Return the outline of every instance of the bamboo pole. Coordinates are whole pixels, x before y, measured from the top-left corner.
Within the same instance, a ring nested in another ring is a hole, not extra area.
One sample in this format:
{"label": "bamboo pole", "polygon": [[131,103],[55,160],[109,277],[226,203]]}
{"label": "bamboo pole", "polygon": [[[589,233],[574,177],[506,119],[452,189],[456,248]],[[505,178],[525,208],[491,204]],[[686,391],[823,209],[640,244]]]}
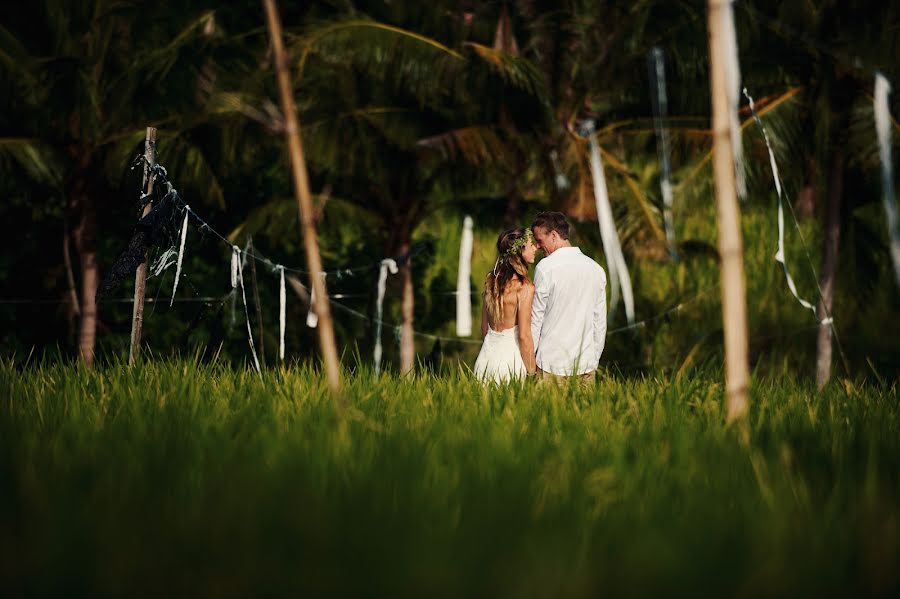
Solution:
{"label": "bamboo pole", "polygon": [[[148,257],[145,252],[144,261],[138,266],[135,277],[135,287],[133,307],[133,314],[129,356],[129,365],[133,365],[139,357],[142,332],[146,278],[148,267],[147,261]],[[145,142],[145,159],[142,186],[142,191],[146,189],[146,194],[150,195],[153,190],[153,180],[150,170],[151,166],[155,165],[156,151],[156,140],[157,128],[147,127]],[[142,217],[147,215],[151,209],[151,204],[149,200],[143,209]]]}
{"label": "bamboo pole", "polygon": [[308,268],[310,272],[310,285],[319,299],[316,306],[320,347],[325,365],[329,387],[334,394],[337,405],[341,405],[337,395],[340,390],[339,364],[329,301],[324,279],[319,274],[322,268],[307,172],[304,158],[299,126],[283,41],[281,24],[275,0],[263,0],[277,74],[282,111],[285,121],[285,131],[289,148],[295,196],[297,201]]}
{"label": "bamboo pole", "polygon": [[731,422],[744,416],[748,410],[747,394],[749,379],[746,297],[742,253],[742,239],[740,225],[740,211],[737,199],[735,165],[733,156],[724,54],[722,47],[724,8],[731,0],[708,0],[708,19],[710,58],[710,83],[714,148],[713,160],[717,209],[718,242],[721,264],[721,285],[726,367],[726,421]]}

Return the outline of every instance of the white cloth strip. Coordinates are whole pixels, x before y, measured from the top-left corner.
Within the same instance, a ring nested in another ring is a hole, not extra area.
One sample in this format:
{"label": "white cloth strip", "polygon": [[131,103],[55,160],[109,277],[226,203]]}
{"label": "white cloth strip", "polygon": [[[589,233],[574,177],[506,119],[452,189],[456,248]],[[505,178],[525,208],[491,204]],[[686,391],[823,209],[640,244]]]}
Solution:
{"label": "white cloth strip", "polygon": [[894,268],[896,282],[900,287],[900,229],[895,198],[892,168],[892,148],[890,115],[888,101],[888,97],[891,91],[891,86],[885,76],[879,72],[875,77],[874,111],[880,158],[882,166],[882,194],[887,223],[890,247],[890,252]]}
{"label": "white cloth strip", "polygon": [[279,304],[279,357],[282,362],[284,360],[285,350],[286,309],[286,299],[285,278],[284,267],[278,264],[276,267],[280,274]]}
{"label": "white cloth strip", "polygon": [[170,307],[173,305],[177,288],[181,274],[182,268],[183,258],[186,240],[186,236],[188,227],[189,207],[186,205],[185,213],[181,233],[180,242],[176,266],[176,273],[170,303]]}
{"label": "white cloth strip", "polygon": [[663,50],[657,46],[651,50],[651,67],[656,89],[656,101],[654,105],[654,120],[657,138],[658,155],[660,166],[660,182],[663,205],[664,225],[667,243],[670,255],[673,259],[677,259],[677,252],[672,212],[673,198],[673,188],[671,182],[671,172],[668,130],[665,126],[664,121],[667,117],[667,94],[664,55]]}
{"label": "white cloth strip", "polygon": [[380,265],[377,287],[375,331],[374,364],[376,374],[380,373],[383,350],[381,338],[382,326],[383,303],[386,287],[386,283],[388,271],[392,274],[398,273],[398,267],[395,260],[391,259],[384,259]]}
{"label": "white cloth strip", "polygon": [[456,335],[462,337],[469,337],[472,333],[472,309],[471,286],[471,262],[473,247],[473,219],[469,216],[465,216],[463,224],[463,230],[460,244],[458,274],[456,297]]}
{"label": "white cloth strip", "polygon": [[177,251],[174,247],[170,247],[160,256],[150,268],[150,276],[158,276],[170,266],[176,262],[177,258]]}
{"label": "white cloth strip", "polygon": [[[318,315],[316,311],[316,303],[317,299],[314,285],[312,285],[310,293],[310,303],[306,321],[307,326],[310,328],[316,328],[318,323]],[[327,275],[325,272],[321,272],[320,275],[324,281]]]}
{"label": "white cloth strip", "polygon": [[558,190],[564,190],[570,188],[570,181],[563,171],[561,170],[558,159],[558,153],[554,148],[550,153],[551,162],[554,170],[555,176],[554,178],[555,184]]}
{"label": "white cloth strip", "polygon": [[231,275],[231,286],[233,290],[237,288],[238,284],[238,279],[239,257],[240,249],[236,246],[232,246],[232,252],[231,267],[230,271]]}
{"label": "white cloth strip", "polygon": [[[754,101],[745,86],[743,92],[748,101],[753,116],[762,133],[767,148],[778,200],[778,211],[777,215],[778,229],[778,245],[775,259],[782,265],[786,281],[790,291],[803,308],[809,309],[818,320],[816,307],[810,302],[800,297],[793,279],[786,264],[784,234],[784,208],[783,189],[775,156],[765,127],[755,109]],[[834,320],[830,317],[821,321],[821,324],[831,324]]]}
{"label": "white cloth strip", "polygon": [[311,285],[310,296],[310,303],[306,319],[306,325],[310,328],[316,328],[318,323],[318,316],[315,310],[316,294],[315,289],[315,285]]}
{"label": "white cloth strip", "polygon": [[247,304],[245,288],[242,273],[243,267],[240,260],[237,258],[241,251],[237,246],[232,246],[232,254],[233,258],[232,265],[237,264],[237,279],[240,287],[244,309],[248,334],[248,340],[252,355],[255,368],[262,379],[261,369],[255,349],[251,325],[249,317],[249,312]]}
{"label": "white cloth strip", "polygon": [[609,278],[612,283],[612,298],[610,302],[611,307],[618,301],[618,289],[621,288],[622,298],[624,302],[627,322],[634,323],[634,302],[631,281],[625,261],[615,224],[613,214],[609,200],[606,181],[602,163],[600,149],[591,123],[589,127],[590,155],[590,163],[601,238],[610,272]]}
{"label": "white cloth strip", "polygon": [[232,246],[232,254],[230,274],[231,274],[231,283],[232,291],[230,295],[230,312],[231,314],[229,327],[229,331],[233,328],[236,322],[236,292],[238,285],[238,274],[240,258],[239,256],[240,252],[239,248],[236,246]]}
{"label": "white cloth strip", "polygon": [[729,124],[736,180],[737,191],[740,198],[746,198],[746,186],[744,170],[741,127],[738,111],[740,105],[741,79],[737,39],[734,23],[733,0],[720,4],[722,23],[721,51],[724,58],[724,62],[726,85],[729,104]]}

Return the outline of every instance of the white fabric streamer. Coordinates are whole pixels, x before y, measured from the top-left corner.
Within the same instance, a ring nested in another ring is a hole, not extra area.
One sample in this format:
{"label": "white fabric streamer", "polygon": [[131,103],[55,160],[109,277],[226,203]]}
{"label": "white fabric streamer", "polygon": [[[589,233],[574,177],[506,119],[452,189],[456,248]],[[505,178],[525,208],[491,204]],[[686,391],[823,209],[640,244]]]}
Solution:
{"label": "white fabric streamer", "polygon": [[554,180],[558,190],[564,190],[570,188],[570,182],[567,176],[561,170],[558,160],[558,153],[555,149],[550,151],[550,156],[555,175]]}
{"label": "white fabric streamer", "polygon": [[248,338],[255,368],[262,379],[260,364],[256,354],[246,297],[245,288],[243,280],[242,271],[243,267],[239,258],[241,251],[239,247],[232,245],[232,286],[236,288],[236,282],[240,286],[246,320],[248,334]]}
{"label": "white fabric streamer", "polygon": [[[783,190],[774,153],[764,125],[756,112],[753,98],[749,95],[748,90],[744,87],[743,92],[749,103],[753,116],[761,131],[767,148],[778,200],[778,248],[774,258],[782,265],[788,287],[795,298],[803,307],[812,311],[813,315],[818,319],[816,307],[810,302],[800,297],[793,279],[786,263],[784,244],[784,209]],[[834,320],[830,317],[821,321],[820,324],[831,324]]]}
{"label": "white fabric streamer", "polygon": [[231,267],[230,272],[231,276],[230,280],[232,289],[235,290],[238,285],[239,255],[240,251],[237,246],[232,246],[232,252]]}
{"label": "white fabric streamer", "polygon": [[456,301],[456,335],[462,337],[469,337],[472,333],[471,269],[471,262],[473,247],[473,219],[469,216],[465,216],[463,224],[463,229],[460,246]]}
{"label": "white fabric streamer", "polygon": [[375,370],[376,374],[380,373],[383,350],[381,339],[382,325],[383,303],[386,287],[386,283],[388,271],[392,274],[398,273],[398,267],[395,260],[391,259],[386,259],[381,261],[377,286],[376,314],[375,325],[375,336],[374,359]]}
{"label": "white fabric streamer", "polygon": [[593,123],[588,121],[587,126],[590,145],[590,163],[601,238],[609,270],[609,279],[611,283],[611,295],[610,306],[614,306],[617,302],[620,287],[625,306],[626,318],[629,323],[634,323],[634,302],[630,276],[626,265],[608,196],[608,191],[602,164],[600,149],[593,128]]}
{"label": "white fabric streamer", "polygon": [[898,219],[894,190],[891,152],[892,148],[890,115],[888,101],[888,97],[891,91],[891,85],[880,71],[875,77],[874,111],[880,158],[882,165],[882,194],[890,243],[890,252],[894,268],[897,285],[900,286],[900,223]]}
{"label": "white fabric streamer", "polygon": [[[310,291],[310,304],[307,316],[306,323],[309,328],[316,328],[318,323],[318,315],[315,309],[316,303],[316,296],[315,287],[313,284]],[[327,273],[321,271],[320,275],[324,282]]]}
{"label": "white fabric streamer", "polygon": [[233,245],[230,274],[231,274],[231,285],[232,289],[231,298],[231,317],[230,319],[229,332],[236,322],[236,292],[238,285],[238,276],[240,261],[240,249]]}
{"label": "white fabric streamer", "polygon": [[150,276],[158,276],[169,267],[176,262],[178,253],[174,247],[170,247],[160,256],[150,268]]}
{"label": "white fabric streamer", "polygon": [[742,136],[738,110],[740,105],[741,79],[737,41],[734,23],[732,0],[720,4],[722,23],[721,51],[724,58],[726,88],[729,104],[729,122],[735,169],[737,193],[742,199],[746,197],[746,188],[743,159]]}
{"label": "white fabric streamer", "polygon": [[182,269],[183,256],[185,247],[186,237],[188,225],[189,206],[185,205],[185,214],[182,226],[180,242],[176,266],[176,272],[174,285],[170,302],[170,307],[173,305],[176,292]]}
{"label": "white fabric streamer", "polygon": [[286,300],[285,277],[284,267],[281,265],[277,265],[276,268],[280,273],[279,305],[279,357],[282,362],[284,360],[285,350],[286,309]]}
{"label": "white fabric streamer", "polygon": [[664,56],[662,49],[655,46],[651,51],[650,62],[651,75],[656,87],[656,101],[653,106],[655,127],[657,136],[658,153],[661,174],[660,181],[663,203],[664,225],[670,257],[677,260],[677,253],[672,212],[673,194],[671,178],[670,153],[669,149],[668,130],[664,125],[664,120],[667,116],[667,95]]}

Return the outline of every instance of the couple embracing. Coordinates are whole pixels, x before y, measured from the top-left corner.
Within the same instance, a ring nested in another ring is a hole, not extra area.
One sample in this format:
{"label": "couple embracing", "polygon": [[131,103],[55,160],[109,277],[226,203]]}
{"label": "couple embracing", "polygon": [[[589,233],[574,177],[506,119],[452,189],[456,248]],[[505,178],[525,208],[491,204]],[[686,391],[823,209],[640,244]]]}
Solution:
{"label": "couple embracing", "polygon": [[[498,258],[485,280],[481,329],[484,341],[474,368],[477,377],[486,382],[501,382],[534,374],[545,379],[563,379],[574,376],[592,381],[604,347],[607,325],[606,302],[606,276],[601,266],[569,243],[569,223],[560,212],[541,212],[535,219],[530,229],[512,229],[501,234],[497,242]],[[534,263],[537,250],[545,255],[537,265],[533,284],[528,277],[528,266]]]}

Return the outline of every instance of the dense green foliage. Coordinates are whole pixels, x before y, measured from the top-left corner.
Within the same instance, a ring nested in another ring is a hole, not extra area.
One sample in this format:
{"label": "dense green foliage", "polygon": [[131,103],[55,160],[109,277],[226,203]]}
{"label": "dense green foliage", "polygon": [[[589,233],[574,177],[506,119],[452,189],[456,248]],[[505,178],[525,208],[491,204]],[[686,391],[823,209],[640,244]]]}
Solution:
{"label": "dense green foliage", "polygon": [[892,594],[900,590],[896,565],[900,555],[900,414],[896,387],[844,384],[819,395],[789,376],[754,387],[746,429],[724,427],[720,373],[633,380],[603,373],[595,387],[585,389],[532,386],[482,388],[463,373],[403,381],[366,372],[346,376],[346,426],[338,427],[323,379],[303,367],[269,372],[261,382],[252,371],[186,361],[155,361],[130,370],[120,364],[94,370],[5,360],[0,367],[0,586],[6,594],[207,594],[237,596],[309,592],[383,594],[586,596],[599,594],[808,595]]}
{"label": "dense green foliage", "polygon": [[[660,1],[371,2],[324,0],[281,5],[326,269],[375,263],[414,244],[427,246],[412,262],[415,331],[453,337],[458,242],[463,214],[475,216],[474,315],[483,275],[492,263],[495,235],[509,223],[526,224],[538,210],[565,210],[577,230],[576,242],[603,264],[580,122],[595,119],[617,224],[635,288],[638,320],[652,319],[634,332],[612,334],[604,359],[624,372],[672,372],[719,357],[721,333],[711,187],[706,24],[703,4]],[[70,298],[91,295],[80,287],[86,266],[105,274],[132,232],[140,177],[127,169],[148,124],[159,126],[159,157],[186,201],[214,227],[243,247],[250,233],[259,252],[287,265],[304,264],[267,39],[259,1],[218,3],[184,0],[162,6],[145,0],[48,0],[0,9],[0,218],[15,232],[0,237],[0,353],[77,356],[81,321]],[[805,244],[788,223],[787,257],[802,296],[815,302],[830,176],[837,170],[845,180],[834,314],[838,338],[834,371],[841,376],[895,379],[900,369],[899,294],[889,269],[871,105],[872,69],[880,69],[896,84],[899,2],[827,1],[800,5],[760,0],[735,5],[743,80],[755,97],[773,142],[789,203],[797,204]],[[814,317],[795,304],[775,262],[773,187],[763,140],[746,110],[742,111],[750,196],[742,206],[752,361],[760,374],[787,365],[810,377],[815,349]],[[247,359],[246,333],[227,300],[229,250],[218,239],[191,228],[178,304],[148,306],[143,340],[156,355],[202,350],[238,361]],[[676,227],[682,261],[668,263],[662,237],[658,163],[646,58],[655,45],[666,54]],[[335,307],[338,340],[347,355],[371,355],[375,270],[358,277],[327,280],[345,306],[370,320]],[[96,355],[107,361],[128,351],[131,281],[100,303]],[[287,350],[293,360],[315,357],[315,334],[302,325],[308,305],[289,292]],[[277,282],[267,269],[258,272],[267,364],[277,345]],[[416,339],[417,356],[439,355],[448,369],[474,358],[478,339],[435,343],[422,335]],[[400,326],[403,274],[389,278],[385,320]],[[161,300],[171,291],[172,269],[149,282],[148,295]],[[385,328],[386,363],[395,370],[398,362],[394,327]],[[621,306],[610,314],[611,330],[625,325]],[[65,266],[64,243],[71,253],[72,291]],[[899,93],[892,94],[892,115],[900,114]],[[515,41],[496,35],[506,23]],[[257,335],[259,315],[249,310]]]}

